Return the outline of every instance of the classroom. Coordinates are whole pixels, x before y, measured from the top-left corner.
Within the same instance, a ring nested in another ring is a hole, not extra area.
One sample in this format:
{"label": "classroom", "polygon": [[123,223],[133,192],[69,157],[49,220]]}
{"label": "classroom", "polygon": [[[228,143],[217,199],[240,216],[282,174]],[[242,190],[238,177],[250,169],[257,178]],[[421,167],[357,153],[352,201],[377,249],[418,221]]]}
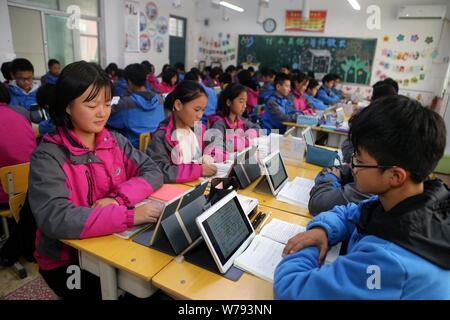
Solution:
{"label": "classroom", "polygon": [[[158,307],[170,305],[178,315],[215,315],[212,305],[189,305],[188,300],[239,300],[244,313],[271,314],[271,303],[289,300],[450,300],[450,129],[450,32],[450,1],[443,0],[0,0],[0,194],[0,301],[19,300],[114,300],[120,303],[147,301]],[[186,305],[174,304],[176,300],[186,300]]]}

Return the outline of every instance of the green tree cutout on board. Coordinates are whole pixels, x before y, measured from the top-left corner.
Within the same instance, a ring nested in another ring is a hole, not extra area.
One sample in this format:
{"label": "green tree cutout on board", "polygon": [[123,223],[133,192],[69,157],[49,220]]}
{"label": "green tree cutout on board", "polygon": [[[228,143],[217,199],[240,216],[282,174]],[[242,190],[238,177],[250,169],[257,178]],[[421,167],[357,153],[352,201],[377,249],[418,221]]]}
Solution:
{"label": "green tree cutout on board", "polygon": [[[353,57],[351,58],[346,58],[343,63],[340,64],[340,68],[345,72],[344,77],[344,82],[350,82],[357,83],[358,73],[360,70],[364,76],[363,81],[364,84],[368,84],[370,76],[370,72],[367,71],[367,62],[362,60],[357,57]],[[351,76],[353,76],[353,79],[350,79]]]}

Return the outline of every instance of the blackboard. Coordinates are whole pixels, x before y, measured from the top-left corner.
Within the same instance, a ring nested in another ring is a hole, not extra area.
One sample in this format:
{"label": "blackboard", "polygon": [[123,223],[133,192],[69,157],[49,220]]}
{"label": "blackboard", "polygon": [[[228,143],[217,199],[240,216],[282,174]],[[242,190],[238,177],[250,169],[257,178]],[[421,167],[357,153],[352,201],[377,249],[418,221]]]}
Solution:
{"label": "blackboard", "polygon": [[246,63],[273,68],[277,70],[283,65],[288,65],[295,69],[299,69],[304,72],[313,71],[319,80],[325,73],[335,73],[340,75],[343,82],[363,84],[369,84],[370,80],[376,47],[377,39],[344,38],[328,37],[284,36],[246,35],[239,35],[238,56],[238,64]]}

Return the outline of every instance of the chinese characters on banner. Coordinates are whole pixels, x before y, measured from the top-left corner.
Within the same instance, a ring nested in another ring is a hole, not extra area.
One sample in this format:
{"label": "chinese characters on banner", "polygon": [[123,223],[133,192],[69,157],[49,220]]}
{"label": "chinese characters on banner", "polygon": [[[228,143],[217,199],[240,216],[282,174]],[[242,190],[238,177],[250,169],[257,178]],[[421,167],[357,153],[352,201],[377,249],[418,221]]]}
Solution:
{"label": "chinese characters on banner", "polygon": [[294,31],[317,32],[325,32],[325,25],[326,21],[327,11],[310,11],[310,18],[306,20],[302,18],[302,11],[287,10],[286,12],[285,27],[285,31]]}

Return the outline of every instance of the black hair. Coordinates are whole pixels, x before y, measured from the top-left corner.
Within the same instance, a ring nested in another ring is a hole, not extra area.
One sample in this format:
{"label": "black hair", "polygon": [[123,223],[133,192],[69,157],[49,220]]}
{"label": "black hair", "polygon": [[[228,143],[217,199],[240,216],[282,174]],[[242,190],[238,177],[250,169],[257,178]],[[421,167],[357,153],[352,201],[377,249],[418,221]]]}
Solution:
{"label": "black hair", "polygon": [[276,75],[276,74],[275,70],[274,70],[270,68],[263,68],[261,71],[261,75],[263,76],[267,76],[272,77]]}
{"label": "black hair", "polygon": [[197,69],[191,69],[190,71],[185,74],[184,80],[187,80],[199,82],[200,79],[201,81],[201,72]]}
{"label": "black hair", "polygon": [[11,74],[11,72],[12,62],[4,62],[1,66],[1,72],[4,78],[9,81],[13,80]]}
{"label": "black hair", "polygon": [[174,76],[177,76],[177,82],[175,83],[178,83],[178,73],[174,68],[170,67],[169,67],[165,69],[162,74],[162,82],[166,83],[167,84],[172,85],[171,80]]}
{"label": "black hair", "polygon": [[215,79],[220,76],[223,72],[221,68],[219,67],[215,67],[211,69],[210,73],[210,77],[214,79]]}
{"label": "black hair", "polygon": [[290,81],[290,79],[289,75],[282,73],[278,73],[275,78],[274,83],[275,89],[277,86],[278,85],[282,85],[286,82],[284,81]]}
{"label": "black hair", "polygon": [[379,165],[392,166],[398,166],[408,171],[411,175],[411,180],[416,183],[423,182],[434,169],[443,155],[446,144],[446,131],[445,124],[441,116],[432,110],[425,108],[418,102],[407,97],[399,95],[395,95],[377,99],[353,118],[350,133],[350,138],[355,150],[363,149],[377,161]]}
{"label": "black hair", "polygon": [[111,63],[106,67],[105,71],[108,75],[112,74],[112,72],[116,73],[118,69],[118,65],[115,63]]}
{"label": "black hair", "polygon": [[164,64],[162,68],[162,70],[158,77],[162,77],[164,73],[168,68],[172,68],[173,67],[169,64]]}
{"label": "black hair", "polygon": [[223,73],[219,78],[219,83],[230,84],[233,82],[232,76],[228,73]]}
{"label": "black hair", "polygon": [[48,62],[48,68],[50,68],[54,65],[56,64],[60,65],[60,62],[58,60],[54,59],[50,59]]}
{"label": "black hair", "polygon": [[32,64],[29,60],[22,58],[17,58],[12,61],[11,67],[11,71],[12,75],[15,75],[17,72],[22,71],[30,71],[34,73],[34,68]]}
{"label": "black hair", "polygon": [[255,71],[254,67],[250,66],[247,70],[250,72],[254,73]]}
{"label": "black hair", "polygon": [[319,84],[317,80],[313,78],[310,78],[309,85],[308,83],[307,89],[312,89],[318,86]]}
{"label": "black hair", "polygon": [[207,97],[207,94],[205,90],[202,85],[200,85],[197,81],[183,80],[176,87],[166,98],[164,102],[164,107],[167,109],[172,110],[176,100],[180,100],[182,104],[187,103],[196,99],[203,95]]}
{"label": "black hair", "polygon": [[372,101],[376,100],[380,98],[393,95],[397,95],[397,93],[392,85],[383,81],[379,81],[373,85]]}
{"label": "black hair", "polygon": [[145,60],[140,63],[145,67],[146,71],[147,74],[152,73],[154,73],[155,69],[153,64],[152,64],[147,60]]}
{"label": "black hair", "polygon": [[181,71],[185,71],[185,67],[184,63],[178,62],[176,64],[175,62],[174,68]]}
{"label": "black hair", "polygon": [[230,65],[225,69],[225,73],[232,73],[236,71],[236,67],[234,65]]}
{"label": "black hair", "polygon": [[55,84],[51,84],[47,83],[39,87],[36,93],[36,101],[40,108],[47,108],[50,104],[52,101],[52,95],[54,94],[54,90]]}
{"label": "black hair", "polygon": [[140,87],[145,86],[147,73],[146,75],[146,69],[144,65],[138,63],[134,63],[127,66],[124,71],[124,76],[125,80],[129,81],[134,85],[138,87]]}
{"label": "black hair", "polygon": [[10,103],[11,98],[10,94],[9,89],[6,84],[2,83],[0,83],[0,102],[8,104]]}
{"label": "black hair", "polygon": [[399,86],[397,82],[391,78],[387,78],[383,81],[386,83],[392,85],[396,92],[397,94],[399,91]]}
{"label": "black hair", "polygon": [[290,69],[289,65],[281,65],[283,66],[279,69],[285,68],[290,71]]}
{"label": "black hair", "polygon": [[342,80],[341,76],[338,74],[335,73],[331,75],[333,76],[335,80]]}
{"label": "black hair", "polygon": [[106,89],[107,98],[111,99],[112,91],[112,83],[107,73],[98,65],[94,63],[89,63],[85,61],[79,61],[67,65],[62,71],[53,89],[49,112],[52,119],[57,127],[64,127],[73,128],[73,124],[69,115],[66,110],[70,103],[82,95],[91,86],[93,86],[85,102],[91,101],[96,98],[99,92],[102,88]]}
{"label": "black hair", "polygon": [[328,83],[328,82],[336,80],[335,76],[332,74],[326,74],[322,79],[322,84]]}
{"label": "black hair", "polygon": [[244,69],[242,64],[238,64],[236,67],[236,71],[239,71]]}
{"label": "black hair", "polygon": [[124,69],[121,69],[119,68],[116,73],[117,77],[120,79],[124,79],[125,75],[125,73]]}
{"label": "black hair", "polygon": [[313,71],[308,71],[307,73],[308,77],[311,77],[309,78],[315,79],[315,72]]}
{"label": "black hair", "polygon": [[224,117],[228,117],[230,113],[230,109],[227,104],[228,100],[232,101],[238,97],[242,92],[246,92],[247,91],[246,87],[240,84],[235,84],[227,86],[224,90],[223,90],[219,96],[218,101],[218,105],[217,112],[220,116]]}
{"label": "black hair", "polygon": [[308,77],[305,73],[299,71],[298,73],[291,77],[291,80],[294,85],[294,82],[301,83],[309,78]]}
{"label": "black hair", "polygon": [[253,78],[249,70],[242,70],[237,76],[238,79],[240,84],[242,84],[242,85],[250,88],[253,90],[257,90],[258,88],[258,84]]}

